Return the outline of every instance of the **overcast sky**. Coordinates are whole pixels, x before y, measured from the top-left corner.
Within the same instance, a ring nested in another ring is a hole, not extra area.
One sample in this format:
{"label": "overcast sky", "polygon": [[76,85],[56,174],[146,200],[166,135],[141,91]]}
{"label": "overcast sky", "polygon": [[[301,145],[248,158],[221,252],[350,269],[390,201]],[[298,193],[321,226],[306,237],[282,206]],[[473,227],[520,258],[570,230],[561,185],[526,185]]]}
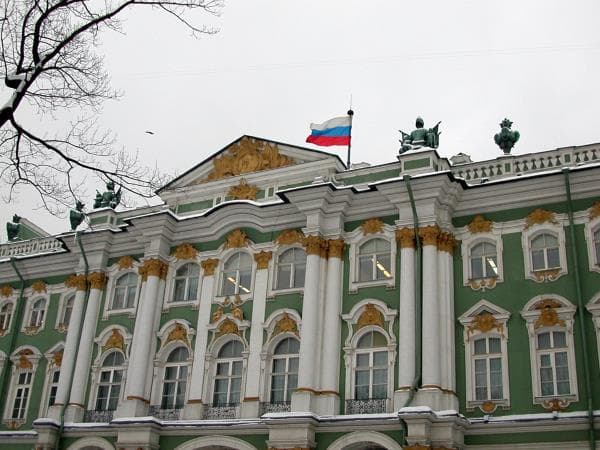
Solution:
{"label": "overcast sky", "polygon": [[[412,131],[417,114],[422,116],[429,127],[442,120],[439,154],[448,157],[463,151],[476,160],[495,158],[502,153],[492,140],[503,117],[509,117],[522,135],[513,152],[520,154],[600,141],[600,52],[600,1],[428,1],[410,2],[337,0],[271,1],[227,0],[221,17],[195,16],[196,23],[219,27],[219,34],[195,39],[172,18],[155,10],[137,9],[127,15],[123,28],[126,34],[106,33],[101,49],[114,86],[125,94],[120,101],[106,104],[100,122],[117,133],[119,145],[140,153],[149,164],[156,162],[164,171],[181,173],[244,134],[320,149],[304,143],[310,122],[321,122],[347,112],[351,95],[355,112],[352,136],[353,162],[381,163],[394,161],[399,147],[399,130]],[[42,211],[33,210],[40,202],[23,193],[17,201],[3,207],[2,223],[18,212],[53,233],[69,229],[68,219],[57,219]],[[330,147],[328,151],[345,157],[344,147]],[[91,186],[86,204],[91,208],[95,186]]]}

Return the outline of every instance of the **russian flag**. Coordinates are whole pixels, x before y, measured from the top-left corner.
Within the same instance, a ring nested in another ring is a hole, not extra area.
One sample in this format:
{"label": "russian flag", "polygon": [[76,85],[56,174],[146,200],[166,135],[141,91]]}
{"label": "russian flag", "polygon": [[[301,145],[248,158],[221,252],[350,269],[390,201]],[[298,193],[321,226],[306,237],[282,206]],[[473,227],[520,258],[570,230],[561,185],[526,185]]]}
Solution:
{"label": "russian flag", "polygon": [[310,123],[311,134],[306,138],[306,142],[321,146],[327,146],[342,145],[347,146],[350,144],[351,134],[351,116],[343,116],[334,118],[320,124]]}

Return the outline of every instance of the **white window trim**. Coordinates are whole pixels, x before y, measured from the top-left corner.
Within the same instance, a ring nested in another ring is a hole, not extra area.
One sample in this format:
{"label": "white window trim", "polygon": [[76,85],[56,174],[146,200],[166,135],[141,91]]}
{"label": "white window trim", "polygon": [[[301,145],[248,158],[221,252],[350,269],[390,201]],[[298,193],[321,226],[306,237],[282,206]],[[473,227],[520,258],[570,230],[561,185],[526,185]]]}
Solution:
{"label": "white window trim", "polygon": [[[169,264],[165,286],[165,299],[163,303],[163,310],[168,311],[171,307],[190,306],[194,309],[198,308],[202,289],[203,271],[200,265],[200,259],[198,255],[195,258],[187,260],[178,260],[173,257],[169,257]],[[176,274],[177,270],[187,264],[197,264],[199,271],[197,293],[195,300],[181,301],[173,301]]]}
{"label": "white window trim", "polygon": [[[65,326],[62,319],[63,319],[67,301],[71,297],[73,297],[75,303],[76,290],[72,289],[74,290],[69,290],[61,294],[60,298],[56,317],[55,328],[59,333],[64,333],[68,330],[68,326]],[[72,318],[72,311],[71,313],[71,320]]]}
{"label": "white window trim", "polygon": [[[287,338],[291,338],[295,339],[300,343],[300,337],[294,333],[290,332],[283,332],[269,340],[261,353],[261,374],[263,374],[263,379],[261,384],[262,388],[262,392],[259,393],[259,397],[261,402],[269,403],[270,401],[272,376],[272,367],[274,356],[274,351],[278,344]],[[291,397],[290,399],[287,401],[291,401]]]}
{"label": "white window trim", "polygon": [[250,293],[242,293],[229,295],[230,298],[239,295],[243,302],[252,298],[255,292],[256,261],[254,259],[254,255],[252,247],[250,247],[227,249],[218,256],[219,262],[217,270],[218,278],[217,283],[214,283],[214,298],[217,303],[221,303],[228,295],[222,295],[222,288],[224,273],[224,265],[234,253],[241,252],[246,253],[251,259],[251,272]]}
{"label": "white window trim", "polygon": [[[355,371],[357,343],[363,335],[371,331],[376,331],[382,334],[386,339],[388,343],[387,347],[388,355],[388,387],[386,407],[386,412],[390,412],[392,405],[396,372],[395,367],[397,355],[397,343],[394,331],[394,322],[397,315],[397,310],[391,309],[382,301],[374,299],[365,299],[354,306],[348,314],[342,315],[342,319],[347,322],[348,330],[347,337],[344,343],[344,360],[346,372],[345,389],[346,400],[354,400]],[[387,322],[387,330],[377,325],[368,325],[361,328],[353,334],[353,327],[357,324],[366,304],[372,304],[383,315],[384,323]]]}
{"label": "white window trim", "polygon": [[[471,287],[474,290],[483,290],[495,288],[496,284],[504,281],[503,276],[503,240],[500,230],[495,229],[491,232],[479,233],[470,234],[461,241],[461,255],[463,266],[463,285]],[[474,246],[483,242],[487,242],[496,246],[498,276],[494,278],[472,279],[471,274],[471,251]]]}
{"label": "white window trim", "polygon": [[[114,315],[119,315],[128,314],[130,318],[134,318],[141,295],[145,284],[138,272],[138,269],[135,264],[132,269],[119,270],[119,267],[115,264],[108,269],[107,274],[108,280],[105,292],[105,298],[102,318],[105,320]],[[137,277],[137,284],[133,307],[121,309],[111,309],[116,287],[116,280],[129,273],[134,273]]]}
{"label": "white window trim", "polygon": [[[535,296],[527,303],[521,312],[521,316],[525,319],[528,332],[532,383],[533,403],[547,407],[550,400],[557,399],[561,401],[565,406],[572,402],[577,402],[579,398],[578,394],[576,360],[575,355],[573,330],[574,318],[576,307],[563,297],[553,294]],[[548,331],[563,331],[566,335],[570,388],[571,394],[559,396],[542,396],[539,375],[539,370],[537,354],[537,334]],[[540,310],[536,309],[536,305],[540,302],[547,299],[552,300],[562,304],[557,308],[553,308],[556,312],[559,320],[564,321],[564,326],[557,324],[550,326],[544,326],[536,328],[536,322],[540,316]]]}
{"label": "white window trim", "polygon": [[239,340],[242,344],[244,349],[242,352],[242,375],[240,397],[240,403],[238,407],[237,415],[239,415],[239,410],[245,397],[247,370],[249,351],[248,343],[240,336],[233,335],[229,334],[218,338],[210,345],[210,349],[206,355],[206,366],[208,369],[207,373],[211,376],[205,377],[205,381],[203,403],[209,407],[213,406],[213,398],[216,372],[217,366],[218,354],[222,347],[232,340]]}
{"label": "white window trim", "polygon": [[[522,232],[522,247],[524,259],[524,264],[525,278],[530,279],[536,282],[541,283],[547,281],[554,281],[568,273],[567,262],[565,233],[562,224],[556,225],[549,223],[536,224],[527,229]],[[560,267],[556,269],[547,269],[533,272],[532,267],[531,243],[534,238],[545,233],[551,234],[557,238],[559,251]],[[556,271],[554,275],[547,274]]]}
{"label": "white window trim", "polygon": [[591,313],[597,340],[597,347],[599,362],[600,360],[600,291],[589,301],[585,308]]}
{"label": "white window trim", "polygon": [[585,238],[587,246],[588,254],[589,270],[591,271],[600,273],[600,255],[596,255],[594,242],[593,237],[594,232],[600,229],[600,216],[599,216],[585,223],[584,230]]}
{"label": "white window trim", "polygon": [[13,326],[15,319],[16,297],[13,293],[13,295],[0,301],[0,308],[4,307],[7,304],[12,304],[12,310],[9,321],[7,325],[6,329],[0,332],[0,338],[4,336],[9,335]]}
{"label": "white window trim", "polygon": [[[397,248],[395,237],[395,228],[389,224],[384,224],[382,232],[364,235],[362,229],[359,227],[351,232],[344,235],[344,239],[349,246],[349,288],[350,292],[357,292],[359,288],[375,286],[386,286],[391,289],[395,287],[396,270]],[[368,281],[358,281],[358,260],[359,248],[368,241],[375,238],[384,239],[390,243],[390,268],[391,278],[387,279]]]}
{"label": "white window trim", "polygon": [[[467,410],[472,410],[477,407],[481,408],[484,413],[491,413],[499,406],[506,408],[510,407],[510,391],[507,342],[508,344],[508,329],[507,324],[510,314],[507,310],[497,306],[486,300],[482,299],[460,316],[458,320],[463,326],[463,341],[465,349],[465,362],[466,404]],[[482,338],[485,337],[499,337],[501,342],[502,377],[503,389],[503,398],[494,400],[477,400],[475,395],[474,362],[474,343],[476,338]],[[492,315],[496,322],[491,330],[483,332],[479,329],[472,328],[473,323],[481,313],[488,313]],[[487,409],[492,403],[494,409]]]}
{"label": "white window trim", "polygon": [[[11,356],[11,373],[10,382],[7,394],[3,416],[3,420],[5,424],[15,424],[19,427],[26,422],[32,406],[31,400],[38,366],[42,355],[36,348],[29,346],[21,346],[16,349]],[[17,377],[24,372],[32,372],[29,396],[23,419],[15,419],[11,418],[17,387]],[[20,357],[19,353],[24,350],[30,350],[34,353],[26,357],[32,365],[32,368],[22,369],[18,367]]]}
{"label": "white window trim", "polygon": [[[48,292],[44,293],[34,294],[28,297],[26,302],[25,309],[21,325],[21,332],[22,332],[28,335],[36,335],[43,331],[47,322],[48,316],[48,312],[50,301],[50,294]],[[44,299],[45,303],[43,319],[40,325],[36,327],[29,326],[31,318],[33,305],[40,299]]]}
{"label": "white window trim", "polygon": [[49,408],[48,404],[50,395],[50,386],[52,383],[52,376],[55,371],[60,371],[62,367],[56,365],[54,359],[54,354],[57,352],[64,351],[64,342],[59,342],[44,354],[46,361],[46,368],[43,388],[41,398],[41,402],[39,406],[39,417],[44,417],[47,415]]}
{"label": "white window trim", "polygon": [[120,384],[120,394],[116,409],[118,409],[125,397],[125,389],[129,363],[129,359],[127,353],[116,348],[107,349],[103,353],[100,347],[99,353],[91,368],[91,384],[89,393],[87,411],[96,411],[95,407],[98,393],[98,389],[100,382],[100,377],[102,370],[102,362],[112,353],[117,352],[122,353],[124,357],[123,374]]}
{"label": "white window trim", "polygon": [[304,291],[304,287],[295,288],[277,289],[276,286],[277,282],[278,262],[279,258],[282,254],[288,250],[293,248],[297,248],[305,251],[304,247],[301,244],[297,243],[295,244],[287,245],[279,247],[275,250],[273,255],[272,262],[273,262],[271,275],[268,287],[267,297],[273,297],[276,295],[280,295],[294,293],[301,293]]}

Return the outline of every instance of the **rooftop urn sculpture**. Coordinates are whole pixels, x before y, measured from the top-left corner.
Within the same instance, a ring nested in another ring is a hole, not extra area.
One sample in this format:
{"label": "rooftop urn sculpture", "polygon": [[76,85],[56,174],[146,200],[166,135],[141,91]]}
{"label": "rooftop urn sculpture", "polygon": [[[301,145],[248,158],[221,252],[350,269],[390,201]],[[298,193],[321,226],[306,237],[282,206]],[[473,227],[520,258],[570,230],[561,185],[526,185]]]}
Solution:
{"label": "rooftop urn sculpture", "polygon": [[515,130],[510,130],[513,122],[506,118],[500,123],[501,132],[494,135],[494,140],[497,145],[501,148],[505,155],[509,155],[516,142],[520,139],[520,133]]}
{"label": "rooftop urn sculpture", "polygon": [[70,210],[69,217],[72,231],[75,231],[77,228],[83,221],[85,217],[85,213],[83,213],[83,209],[85,205],[81,201],[77,200],[75,208]]}
{"label": "rooftop urn sculpture", "polygon": [[432,128],[424,128],[424,121],[421,117],[417,117],[416,122],[416,129],[410,133],[406,133],[401,130],[399,130],[402,136],[401,143],[403,143],[399,152],[401,154],[409,150],[417,149],[421,147],[438,148],[439,144],[439,137],[440,133],[438,130],[441,122],[439,122]]}
{"label": "rooftop urn sculpture", "polygon": [[97,192],[93,208],[109,207],[114,209],[120,203],[121,197],[121,187],[116,193],[114,190],[115,187],[114,182],[110,181],[106,183],[106,188],[107,190],[103,193]]}
{"label": "rooftop urn sculpture", "polygon": [[12,222],[7,222],[6,224],[7,236],[9,241],[14,241],[18,240],[18,236],[20,228],[20,223],[21,217],[16,214],[14,214],[12,220]]}

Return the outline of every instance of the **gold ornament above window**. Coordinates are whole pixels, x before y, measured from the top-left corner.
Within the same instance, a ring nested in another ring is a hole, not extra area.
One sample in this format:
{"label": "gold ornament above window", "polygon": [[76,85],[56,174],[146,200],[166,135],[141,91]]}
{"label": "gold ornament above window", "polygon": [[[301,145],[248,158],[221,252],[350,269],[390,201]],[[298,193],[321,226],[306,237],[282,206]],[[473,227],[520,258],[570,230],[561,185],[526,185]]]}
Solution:
{"label": "gold ornament above window", "polygon": [[214,275],[214,272],[219,260],[215,258],[211,258],[201,261],[201,266],[204,272],[205,277],[206,276],[210,276]]}
{"label": "gold ornament above window", "polygon": [[280,233],[274,241],[279,245],[290,245],[296,243],[302,243],[304,238],[304,234],[300,231],[291,229],[292,230],[286,230]]}
{"label": "gold ornament above window", "polygon": [[12,286],[8,285],[2,285],[4,286],[0,287],[0,296],[5,297],[9,297],[13,294],[13,290]]}
{"label": "gold ornament above window", "polygon": [[492,232],[493,223],[490,221],[485,219],[483,215],[476,215],[472,221],[467,226],[470,232],[473,233]]}
{"label": "gold ornament above window", "polygon": [[177,247],[174,251],[172,255],[179,260],[188,260],[193,259],[198,255],[198,250],[189,243],[183,243]]}
{"label": "gold ornament above window", "polygon": [[550,327],[558,325],[565,328],[566,324],[564,320],[560,319],[555,308],[550,306],[547,306],[540,310],[540,314],[537,320],[535,321],[534,326],[535,329],[543,327]]}
{"label": "gold ornament above window", "polygon": [[248,247],[249,240],[244,232],[240,229],[236,229],[227,236],[224,248],[226,249],[235,248]]}
{"label": "gold ornament above window", "polygon": [[476,316],[466,330],[469,337],[474,331],[479,331],[485,333],[495,328],[499,333],[503,335],[503,324],[497,321],[495,317],[489,312],[485,312]]}
{"label": "gold ornament above window", "polygon": [[591,220],[596,218],[599,217],[600,217],[600,200],[598,201],[596,201],[590,209],[589,217]]}
{"label": "gold ornament above window", "polygon": [[272,252],[270,251],[262,251],[254,255],[254,258],[257,263],[257,269],[267,269],[268,267],[269,261],[271,260],[272,256]]}
{"label": "gold ornament above window", "polygon": [[240,333],[239,329],[237,325],[233,320],[229,319],[225,319],[219,326],[215,337],[219,337],[223,335],[229,334],[233,334],[240,335]]}
{"label": "gold ornament above window", "polygon": [[242,178],[239,184],[230,188],[227,194],[230,197],[237,200],[256,200],[258,189],[255,185],[249,185],[246,180]]}
{"label": "gold ornament above window", "polygon": [[120,270],[130,269],[133,267],[134,263],[134,259],[130,256],[121,256],[117,262],[117,264]]}
{"label": "gold ornament above window", "polygon": [[124,352],[124,339],[118,328],[114,328],[111,330],[111,334],[102,348],[103,353],[110,349],[116,348]]}
{"label": "gold ornament above window", "polygon": [[87,289],[87,282],[86,278],[84,274],[79,274],[81,275],[71,275],[65,282],[65,286],[71,288],[76,288],[77,290],[84,291]]}
{"label": "gold ornament above window", "polygon": [[38,280],[31,285],[32,290],[36,293],[46,293],[47,291],[47,287],[45,282],[41,280]]}
{"label": "gold ornament above window", "polygon": [[29,349],[24,349],[18,353],[19,357],[17,364],[18,369],[30,369],[34,368],[32,363],[29,359],[29,357],[33,355],[33,351]]}
{"label": "gold ornament above window", "polygon": [[188,336],[186,328],[180,323],[176,322],[175,324],[169,333],[165,342],[165,345],[170,342],[175,341],[181,341],[188,345],[189,345]]}
{"label": "gold ornament above window", "polygon": [[363,327],[371,325],[376,325],[384,328],[384,319],[382,313],[376,308],[374,304],[368,303],[364,306],[364,311],[360,315],[357,322],[358,328],[359,330]]}
{"label": "gold ornament above window", "polygon": [[296,163],[293,159],[279,153],[279,149],[276,145],[248,137],[244,137],[240,141],[233,145],[219,157],[213,158],[213,169],[204,180],[199,181],[198,184],[253,172],[275,169],[292,165]]}
{"label": "gold ornament above window", "polygon": [[374,234],[383,232],[384,228],[384,222],[379,219],[375,218],[371,218],[366,220],[360,225],[363,235]]}
{"label": "gold ornament above window", "polygon": [[272,336],[275,336],[282,333],[289,332],[293,333],[297,336],[299,336],[298,327],[296,322],[286,311],[276,324],[273,331]]}
{"label": "gold ornament above window", "polygon": [[57,351],[52,354],[52,364],[56,367],[61,367],[62,362],[63,358],[63,354],[64,354],[63,350],[59,350],[61,351]]}
{"label": "gold ornament above window", "polygon": [[526,224],[525,229],[529,228],[534,225],[537,224],[549,223],[556,224],[558,223],[555,218],[555,213],[551,211],[540,209],[542,208],[537,208],[529,214],[526,218]]}

